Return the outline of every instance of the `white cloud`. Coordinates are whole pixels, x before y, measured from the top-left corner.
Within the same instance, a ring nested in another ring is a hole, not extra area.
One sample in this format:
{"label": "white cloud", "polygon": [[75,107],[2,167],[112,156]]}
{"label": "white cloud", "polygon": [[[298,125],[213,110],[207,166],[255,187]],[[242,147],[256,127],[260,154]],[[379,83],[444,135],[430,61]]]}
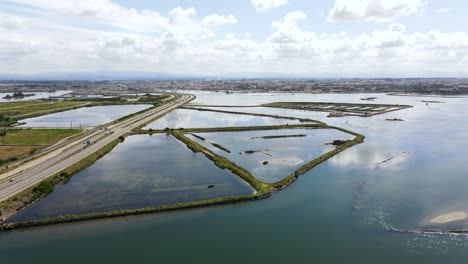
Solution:
{"label": "white cloud", "polygon": [[288,2],[288,0],[251,0],[251,3],[256,10],[259,11],[266,11],[272,9],[277,8],[281,6],[286,5]]}
{"label": "white cloud", "polygon": [[406,27],[404,25],[400,24],[390,24],[389,27],[389,31],[396,32],[400,32],[402,33],[406,31]]}
{"label": "white cloud", "polygon": [[121,14],[126,14],[123,19],[117,19],[117,15],[104,12],[89,12],[85,15],[67,15],[65,10],[44,6],[39,8],[29,5],[35,12],[13,15],[0,12],[0,25],[7,21],[21,21],[21,26],[0,26],[0,61],[0,73],[35,73],[61,71],[128,70],[213,75],[236,72],[288,72],[310,77],[401,76],[429,76],[434,74],[439,76],[468,75],[468,34],[463,32],[442,32],[435,30],[413,33],[410,25],[392,23],[387,28],[359,33],[333,32],[326,34],[320,34],[302,27],[301,23],[308,17],[305,13],[298,11],[289,13],[271,24],[271,34],[261,40],[257,36],[243,33],[219,35],[212,27],[235,21],[230,16],[212,15],[200,18],[194,8],[175,8],[165,15],[153,10],[136,10],[120,7]]}
{"label": "white cloud", "polygon": [[5,15],[5,16],[0,17],[0,29],[9,30],[17,30],[25,27],[25,21],[22,19],[18,17]]}
{"label": "white cloud", "polygon": [[442,14],[451,12],[454,10],[451,8],[439,8],[441,9],[437,9],[435,12],[439,14]]}
{"label": "white cloud", "polygon": [[298,26],[298,22],[307,18],[306,14],[300,11],[297,11],[286,14],[280,21],[273,22],[272,26],[277,30],[269,39],[270,42],[275,43],[283,43],[281,44],[302,42],[309,40],[312,40],[316,38],[316,35],[314,33],[308,32],[301,30]]}
{"label": "white cloud", "polygon": [[206,16],[203,20],[202,19],[203,24],[210,26],[216,26],[228,24],[235,24],[238,22],[236,18],[231,14],[227,16],[223,16],[215,14],[214,14]]}
{"label": "white cloud", "polygon": [[357,20],[383,22],[395,20],[400,17],[410,15],[410,14],[422,12],[426,3],[421,0],[335,0],[334,6],[329,10],[328,21],[347,20]]}

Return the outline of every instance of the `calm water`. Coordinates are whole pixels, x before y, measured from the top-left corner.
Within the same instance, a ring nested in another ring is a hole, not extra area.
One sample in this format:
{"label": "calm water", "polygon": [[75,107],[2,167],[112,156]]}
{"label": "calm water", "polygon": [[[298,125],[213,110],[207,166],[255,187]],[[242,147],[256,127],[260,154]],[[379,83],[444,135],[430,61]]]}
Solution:
{"label": "calm water", "polygon": [[[219,127],[242,126],[266,126],[273,125],[296,124],[301,122],[297,120],[281,119],[245,115],[225,114],[227,113],[212,112],[184,109],[178,109],[168,114],[145,127],[145,129],[163,129],[167,127],[172,128],[196,128]],[[238,108],[238,112],[242,112],[242,110]]]}
{"label": "calm water", "polygon": [[108,123],[120,118],[143,110],[151,107],[151,105],[116,105],[114,106],[106,106],[86,107],[68,111],[55,113],[47,115],[31,118],[21,120],[18,122],[26,122],[26,124],[19,127],[75,127],[89,127],[96,126]]}
{"label": "calm water", "polygon": [[[120,263],[136,262],[141,263],[403,263],[463,263],[468,257],[468,238],[460,236],[403,234],[385,232],[386,228],[425,228],[429,220],[441,214],[456,211],[468,211],[467,172],[468,142],[468,98],[401,97],[381,95],[315,95],[291,94],[283,95],[241,94],[227,95],[200,93],[196,103],[252,105],[276,101],[321,101],[360,102],[361,97],[378,96],[376,103],[390,103],[411,104],[414,108],[369,118],[351,117],[327,119],[320,113],[311,113],[289,110],[288,114],[321,119],[330,124],[342,126],[366,135],[366,142],[342,153],[303,176],[295,184],[265,200],[241,204],[171,213],[58,226],[0,234],[0,254],[4,262],[25,263],[47,263],[56,262],[81,263],[90,261]],[[437,229],[468,228],[466,220],[454,224],[431,227]],[[447,103],[427,105],[420,100],[439,100]],[[404,118],[406,122],[387,122],[385,118]],[[250,111],[273,111],[267,108],[254,108]]]}
{"label": "calm water", "polygon": [[[128,137],[124,143],[119,145],[110,153],[93,165],[72,178],[68,183],[59,187],[49,196],[11,218],[10,221],[22,221],[62,215],[91,213],[123,209],[130,209],[157,206],[182,202],[204,200],[213,198],[251,194],[254,190],[238,178],[227,171],[219,169],[201,154],[194,154],[181,143],[171,136],[163,135],[139,135]],[[206,188],[211,184],[216,185],[213,189]],[[166,155],[157,155],[161,152]]]}
{"label": "calm water", "polygon": [[30,100],[39,99],[48,98],[52,96],[60,96],[71,92],[69,91],[65,91],[59,90],[61,91],[51,92],[53,93],[45,92],[24,92],[24,94],[34,94],[34,96],[25,97],[21,99],[12,99],[8,100],[2,98],[6,96],[7,95],[11,95],[14,93],[0,93],[0,102],[12,102],[19,101]]}
{"label": "calm water", "polygon": [[[333,142],[333,140],[343,140],[352,139],[355,137],[337,130],[327,129],[287,129],[283,130],[252,131],[240,132],[204,133],[195,134],[206,139],[206,142],[195,137],[188,135],[191,139],[196,141],[220,155],[228,158],[232,161],[251,172],[253,176],[261,181],[270,183],[279,181],[287,176],[306,163],[333,149],[333,146],[324,144]],[[282,136],[284,135],[307,135],[304,137],[297,137],[266,139],[261,137],[268,136]],[[219,144],[232,152],[228,153],[213,146],[209,142]],[[262,151],[251,154],[244,153],[251,150],[256,151]],[[268,161],[268,165],[263,165],[264,161]]]}

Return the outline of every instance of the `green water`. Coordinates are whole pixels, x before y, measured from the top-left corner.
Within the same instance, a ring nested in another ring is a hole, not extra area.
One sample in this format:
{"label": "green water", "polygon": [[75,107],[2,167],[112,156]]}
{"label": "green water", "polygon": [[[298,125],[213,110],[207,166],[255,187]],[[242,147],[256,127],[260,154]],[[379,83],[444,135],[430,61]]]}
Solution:
{"label": "green water", "polygon": [[[0,255],[5,263],[241,263],[462,263],[468,258],[468,240],[465,236],[431,235],[387,232],[386,228],[427,228],[427,221],[440,214],[455,211],[468,211],[467,172],[468,142],[468,98],[436,98],[447,103],[427,105],[420,100],[432,100],[424,97],[395,97],[383,95],[324,95],[248,94],[223,96],[209,93],[199,94],[196,102],[214,104],[254,104],[278,101],[321,101],[360,102],[361,97],[378,96],[376,103],[414,104],[414,108],[370,118],[350,117],[327,119],[325,114],[287,110],[288,115],[307,116],[350,129],[366,135],[366,142],[340,154],[303,176],[293,185],[265,200],[239,204],[161,214],[55,226],[0,234]],[[437,229],[467,228],[467,221],[433,227]],[[282,109],[254,108],[249,111],[275,112]],[[387,122],[385,118],[404,118],[406,122]],[[380,163],[393,157],[389,162]]]}
{"label": "green water", "polygon": [[[194,201],[199,201],[222,197],[247,195],[253,193],[253,189],[236,176],[227,171],[218,168],[202,154],[194,154],[184,145],[171,136],[161,134],[152,136],[144,135],[129,136],[112,151],[94,164],[73,177],[70,181],[56,188],[52,194],[18,213],[8,220],[12,222],[19,222],[63,215],[72,215],[151,207]],[[207,187],[214,184],[214,188]]]}

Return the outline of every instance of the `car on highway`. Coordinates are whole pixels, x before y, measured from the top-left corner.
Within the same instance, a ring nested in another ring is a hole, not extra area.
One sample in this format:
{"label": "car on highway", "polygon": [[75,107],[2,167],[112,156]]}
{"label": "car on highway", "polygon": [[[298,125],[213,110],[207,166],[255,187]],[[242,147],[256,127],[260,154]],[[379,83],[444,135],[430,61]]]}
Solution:
{"label": "car on highway", "polygon": [[10,182],[14,182],[15,180],[15,178],[12,178],[8,181]]}

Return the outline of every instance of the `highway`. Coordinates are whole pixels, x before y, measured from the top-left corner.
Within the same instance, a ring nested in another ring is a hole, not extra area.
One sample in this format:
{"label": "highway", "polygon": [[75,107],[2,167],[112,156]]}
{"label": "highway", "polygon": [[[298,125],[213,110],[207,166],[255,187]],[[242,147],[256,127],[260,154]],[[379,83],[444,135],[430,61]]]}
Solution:
{"label": "highway", "polygon": [[[34,186],[44,180],[60,172],[64,169],[80,161],[119,137],[124,135],[136,127],[143,125],[158,117],[175,109],[192,100],[195,97],[191,95],[183,95],[174,101],[123,121],[114,125],[108,126],[109,131],[103,130],[98,131],[90,135],[85,138],[81,138],[65,147],[59,149],[36,160],[30,161],[31,165],[26,164],[14,172],[10,172],[4,175],[0,175],[0,180],[14,177],[15,181],[5,181],[0,184],[0,202],[12,197],[22,191]],[[91,141],[91,145],[87,146],[83,143],[87,140]]]}

